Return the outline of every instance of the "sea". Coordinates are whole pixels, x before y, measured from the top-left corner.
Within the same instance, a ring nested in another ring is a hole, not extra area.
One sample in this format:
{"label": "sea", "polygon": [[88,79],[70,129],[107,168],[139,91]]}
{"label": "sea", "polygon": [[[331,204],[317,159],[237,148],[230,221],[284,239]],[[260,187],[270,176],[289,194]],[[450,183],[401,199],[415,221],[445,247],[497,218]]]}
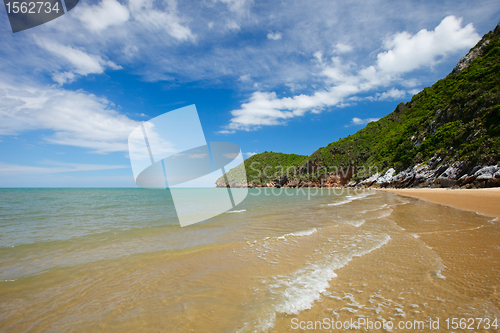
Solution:
{"label": "sea", "polygon": [[[343,189],[250,189],[247,198],[233,209],[200,223],[180,227],[169,191],[132,188],[22,188],[16,189],[0,189],[0,332],[326,332],[500,332],[500,222],[494,218],[377,190]],[[199,189],[184,189],[196,201]]]}

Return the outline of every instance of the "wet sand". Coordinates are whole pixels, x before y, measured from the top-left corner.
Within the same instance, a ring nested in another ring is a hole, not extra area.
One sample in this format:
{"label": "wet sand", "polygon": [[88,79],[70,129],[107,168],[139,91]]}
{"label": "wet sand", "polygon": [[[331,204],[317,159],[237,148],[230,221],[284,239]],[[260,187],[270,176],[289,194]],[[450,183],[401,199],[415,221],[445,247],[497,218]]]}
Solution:
{"label": "wet sand", "polygon": [[382,191],[386,191],[398,194],[403,196],[417,198],[430,202],[444,205],[464,210],[476,212],[483,215],[500,218],[500,188],[472,189],[457,189],[453,190],[449,189],[439,188],[431,189],[426,188],[422,189],[381,189]]}

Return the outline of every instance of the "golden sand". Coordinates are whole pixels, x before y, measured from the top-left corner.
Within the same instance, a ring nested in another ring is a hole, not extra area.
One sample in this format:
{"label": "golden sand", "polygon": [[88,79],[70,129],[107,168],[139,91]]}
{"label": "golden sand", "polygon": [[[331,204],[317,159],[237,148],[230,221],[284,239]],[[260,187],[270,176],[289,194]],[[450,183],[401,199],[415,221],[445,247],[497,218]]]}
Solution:
{"label": "golden sand", "polygon": [[478,212],[480,214],[500,218],[500,188],[472,189],[453,189],[455,190],[440,188],[431,189],[426,188],[422,189],[383,189],[383,191],[392,192],[403,196],[417,198],[430,202],[449,206],[463,210]]}

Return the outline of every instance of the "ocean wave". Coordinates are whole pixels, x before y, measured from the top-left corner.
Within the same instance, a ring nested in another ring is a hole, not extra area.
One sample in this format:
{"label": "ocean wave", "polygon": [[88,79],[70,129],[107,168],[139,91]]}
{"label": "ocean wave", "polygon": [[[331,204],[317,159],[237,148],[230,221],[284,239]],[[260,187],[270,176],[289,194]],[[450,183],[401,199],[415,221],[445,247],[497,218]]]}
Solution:
{"label": "ocean wave", "polygon": [[362,192],[364,193],[354,196],[348,196],[344,197],[347,199],[337,202],[328,204],[328,206],[338,206],[346,204],[358,199],[361,199],[367,197],[367,196],[375,194],[374,192]]}
{"label": "ocean wave", "polygon": [[385,218],[391,215],[393,211],[393,209],[389,209],[391,208],[387,209],[381,209],[376,212],[371,218]]}
{"label": "ocean wave", "polygon": [[[274,306],[274,314],[270,316],[265,317],[272,322],[260,323],[262,327],[272,327],[277,313],[292,315],[296,315],[303,311],[312,307],[314,302],[321,298],[321,295],[326,292],[330,285],[330,281],[338,275],[334,272],[345,266],[355,257],[359,257],[367,254],[379,248],[388,243],[391,237],[385,233],[381,235],[371,235],[367,238],[363,239],[364,248],[354,247],[352,251],[343,254],[337,253],[328,255],[322,262],[313,262],[289,275],[279,276],[275,276],[269,286],[270,292],[276,295],[277,302]],[[353,241],[359,241],[359,239],[353,239]]]}
{"label": "ocean wave", "polygon": [[237,213],[246,212],[246,209],[242,209],[242,210],[227,211],[225,212],[228,213]]}
{"label": "ocean wave", "polygon": [[360,219],[358,220],[352,220],[344,221],[344,223],[351,225],[355,227],[359,227],[365,223],[365,219]]}
{"label": "ocean wave", "polygon": [[317,229],[315,228],[311,228],[311,229],[300,231],[289,233],[286,234],[282,236],[275,237],[273,238],[280,239],[286,239],[286,237],[292,236],[297,237],[308,236],[313,234],[317,232]]}

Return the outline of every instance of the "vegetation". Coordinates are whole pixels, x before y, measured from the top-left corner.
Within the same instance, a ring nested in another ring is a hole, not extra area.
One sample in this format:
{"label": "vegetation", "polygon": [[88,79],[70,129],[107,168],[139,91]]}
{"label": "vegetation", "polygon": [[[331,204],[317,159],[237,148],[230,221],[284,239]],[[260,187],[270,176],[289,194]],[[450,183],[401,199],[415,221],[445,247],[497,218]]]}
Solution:
{"label": "vegetation", "polygon": [[[284,176],[288,173],[294,174],[298,169],[309,157],[305,155],[289,154],[270,152],[266,152],[254,155],[244,161],[247,181],[254,184],[264,184],[269,182],[274,179]],[[241,163],[240,165],[230,170],[227,174],[228,179],[230,183],[242,184],[244,181],[244,170]],[[220,179],[216,182],[218,183],[223,180]]]}
{"label": "vegetation", "polygon": [[[427,161],[432,157],[438,155],[442,158],[442,163],[452,163],[460,160],[470,165],[497,164],[500,160],[500,24],[495,30],[488,33],[482,39],[472,50],[478,51],[482,54],[461,71],[455,71],[412,97],[411,101],[399,104],[394,111],[376,122],[372,122],[356,133],[319,149],[309,157],[268,152],[252,156],[245,163],[248,180],[256,183],[269,181],[271,177],[262,176],[264,167],[268,167],[267,175],[275,175],[280,168],[311,165],[321,168],[346,168],[352,166],[368,168],[373,167],[381,171],[392,167],[399,171]],[[240,166],[230,171],[229,175],[244,174]]]}
{"label": "vegetation", "polygon": [[444,164],[462,160],[471,165],[496,164],[500,158],[500,25],[494,32],[490,32],[471,50],[482,47],[482,56],[474,59],[470,65],[457,74],[453,73],[412,97],[411,101],[399,104],[393,112],[376,122],[369,123],[365,128],[350,136],[339,140],[319,149],[310,156],[309,161],[319,166],[331,167],[366,166],[376,166],[380,171],[392,167],[399,171],[428,160],[435,155],[441,155]]}

